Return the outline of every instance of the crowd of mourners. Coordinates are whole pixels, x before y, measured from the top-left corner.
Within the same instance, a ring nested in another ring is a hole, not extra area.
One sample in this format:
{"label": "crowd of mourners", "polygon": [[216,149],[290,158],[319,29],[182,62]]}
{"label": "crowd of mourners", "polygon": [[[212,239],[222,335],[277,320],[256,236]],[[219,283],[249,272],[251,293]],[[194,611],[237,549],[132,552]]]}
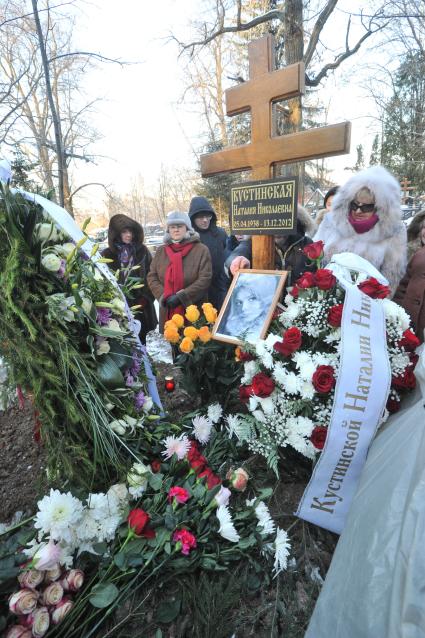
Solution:
{"label": "crowd of mourners", "polygon": [[[321,240],[324,245],[324,261],[325,265],[335,253],[350,252],[364,258],[377,268],[388,281],[395,301],[405,308],[410,316],[417,336],[423,343],[425,324],[425,210],[417,214],[406,229],[402,216],[399,182],[384,168],[376,166],[353,175],[344,185],[330,189],[324,199],[324,207],[314,220],[303,206],[298,205],[296,228],[291,235],[275,235],[275,269],[288,271],[287,286],[292,286],[302,273],[312,267],[303,250],[310,242]],[[163,331],[164,323],[175,313],[184,314],[186,306],[199,305],[208,300],[219,310],[223,303],[232,278],[238,270],[252,267],[252,238],[238,235],[229,236],[218,226],[216,212],[205,197],[197,196],[192,198],[188,212],[172,211],[167,216],[163,245],[159,247],[153,258],[145,245],[143,228],[139,223],[123,214],[114,215],[109,222],[108,246],[103,255],[113,260],[111,268],[120,270],[120,280],[122,284],[135,271],[145,285],[129,299],[132,305],[138,305],[137,317],[141,323],[141,340],[145,342],[147,332],[155,328],[158,322],[154,304],[155,298],[159,305],[159,330]]]}

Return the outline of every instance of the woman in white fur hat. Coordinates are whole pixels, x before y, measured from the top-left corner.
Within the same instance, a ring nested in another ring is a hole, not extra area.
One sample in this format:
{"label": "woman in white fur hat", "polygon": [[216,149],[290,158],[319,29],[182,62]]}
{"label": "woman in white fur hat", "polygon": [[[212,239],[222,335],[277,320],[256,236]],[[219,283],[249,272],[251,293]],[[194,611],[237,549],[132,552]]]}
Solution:
{"label": "woman in white fur hat", "polygon": [[385,168],[378,166],[364,170],[353,176],[339,189],[334,198],[331,211],[324,218],[314,238],[315,241],[322,240],[324,244],[325,261],[329,261],[334,254],[344,252],[352,252],[368,260],[388,279],[393,293],[406,269],[406,254],[407,248],[406,229],[403,223],[400,202],[400,187],[397,181]]}
{"label": "woman in white fur hat", "polygon": [[212,267],[210,253],[207,247],[200,242],[199,234],[193,230],[188,214],[178,211],[172,211],[167,216],[164,243],[156,252],[151,264],[150,271],[148,275],[148,284],[155,297],[159,302],[159,329],[163,333],[165,321],[175,314],[184,315],[186,307],[193,304],[200,305],[207,300],[207,293],[212,279]]}

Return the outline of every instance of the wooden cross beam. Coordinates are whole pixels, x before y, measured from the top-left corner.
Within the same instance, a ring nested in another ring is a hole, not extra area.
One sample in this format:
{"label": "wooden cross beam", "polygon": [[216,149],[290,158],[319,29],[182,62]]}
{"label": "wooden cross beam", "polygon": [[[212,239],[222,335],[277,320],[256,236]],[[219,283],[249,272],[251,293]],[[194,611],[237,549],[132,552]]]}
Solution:
{"label": "wooden cross beam", "polygon": [[[279,70],[275,70],[275,46],[273,36],[267,35],[248,44],[249,66],[249,81],[226,90],[226,113],[230,116],[251,110],[251,143],[242,146],[228,148],[221,151],[201,156],[201,173],[205,177],[220,173],[251,170],[253,180],[269,179],[272,175],[273,165],[277,163],[288,163],[310,159],[348,153],[350,145],[350,122],[343,123],[276,137],[272,137],[272,100],[293,98],[304,93],[304,64],[298,63]],[[274,269],[274,236],[261,235],[253,237],[253,268]]]}

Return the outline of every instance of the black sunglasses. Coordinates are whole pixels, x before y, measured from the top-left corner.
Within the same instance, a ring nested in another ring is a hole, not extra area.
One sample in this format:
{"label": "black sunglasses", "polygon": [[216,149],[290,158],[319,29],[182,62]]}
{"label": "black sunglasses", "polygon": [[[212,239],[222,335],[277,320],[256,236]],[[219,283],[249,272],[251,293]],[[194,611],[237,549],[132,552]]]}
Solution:
{"label": "black sunglasses", "polygon": [[374,203],[368,204],[360,204],[356,201],[352,201],[350,204],[350,211],[355,211],[359,210],[363,213],[373,212],[374,211],[376,207]]}

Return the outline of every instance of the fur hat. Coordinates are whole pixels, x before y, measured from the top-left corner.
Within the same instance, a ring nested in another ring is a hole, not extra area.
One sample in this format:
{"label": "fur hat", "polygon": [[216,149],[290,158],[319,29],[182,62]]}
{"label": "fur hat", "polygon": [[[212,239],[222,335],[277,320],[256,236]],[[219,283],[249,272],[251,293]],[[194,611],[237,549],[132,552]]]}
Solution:
{"label": "fur hat", "polygon": [[193,230],[192,226],[191,221],[188,214],[184,212],[178,211],[172,211],[167,214],[166,223],[166,228],[167,232],[170,224],[184,224],[189,231]]}
{"label": "fur hat", "polygon": [[135,220],[124,214],[119,213],[112,216],[110,219],[108,230],[108,244],[110,249],[114,251],[115,249],[115,242],[120,240],[120,234],[126,229],[130,230],[133,234],[133,240],[135,244],[142,244],[144,240],[144,234],[143,227]]}

